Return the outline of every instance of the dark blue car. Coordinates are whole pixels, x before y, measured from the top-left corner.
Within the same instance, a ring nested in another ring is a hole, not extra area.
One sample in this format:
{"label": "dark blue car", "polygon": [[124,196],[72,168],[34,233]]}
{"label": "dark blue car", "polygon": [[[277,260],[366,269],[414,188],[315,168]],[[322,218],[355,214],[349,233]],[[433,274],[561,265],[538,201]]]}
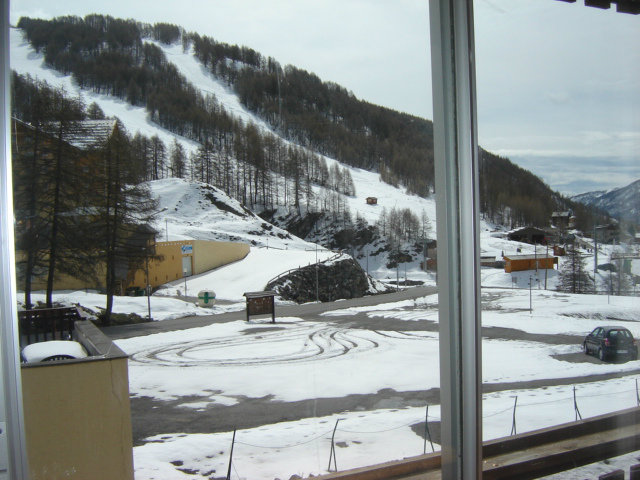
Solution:
{"label": "dark blue car", "polygon": [[600,360],[604,360],[621,357],[625,357],[634,360],[638,359],[638,349],[634,338],[630,331],[624,327],[614,326],[602,326],[594,329],[585,339],[583,343],[583,351],[587,354],[596,354]]}

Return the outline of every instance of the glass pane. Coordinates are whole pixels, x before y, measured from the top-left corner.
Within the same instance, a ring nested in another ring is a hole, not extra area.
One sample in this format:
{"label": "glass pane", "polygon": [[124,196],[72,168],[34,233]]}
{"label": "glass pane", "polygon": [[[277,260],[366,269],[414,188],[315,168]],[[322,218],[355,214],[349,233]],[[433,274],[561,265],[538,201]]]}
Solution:
{"label": "glass pane", "polygon": [[[436,285],[435,210],[427,4],[333,2],[314,5],[290,1],[275,9],[260,2],[157,2],[151,10],[131,4],[61,3],[12,1],[11,65],[14,70],[12,136],[16,193],[17,276],[21,309],[78,305],[128,357],[128,378],[112,376],[108,384],[129,384],[135,478],[296,478],[413,457],[439,450],[438,307]],[[31,431],[32,446],[45,427]],[[85,464],[67,466],[88,475]],[[100,431],[121,423],[104,421]],[[94,366],[97,355],[84,345]],[[91,443],[78,441],[77,452]],[[41,450],[29,454],[38,463]]]}
{"label": "glass pane", "polygon": [[[482,267],[483,373],[484,386],[483,421],[484,439],[509,438],[532,431],[637,407],[637,342],[618,347],[605,332],[610,326],[628,329],[637,340],[640,335],[636,320],[640,305],[636,293],[638,250],[636,242],[638,163],[640,94],[639,50],[626,47],[640,42],[637,16],[616,12],[615,2],[609,10],[587,7],[578,3],[525,1],[521,2],[477,0],[475,4],[479,141],[484,150],[481,155],[482,249],[488,263]],[[589,478],[637,463],[636,455],[628,455],[609,464],[600,463],[553,478]],[[627,421],[619,426],[630,428]]]}

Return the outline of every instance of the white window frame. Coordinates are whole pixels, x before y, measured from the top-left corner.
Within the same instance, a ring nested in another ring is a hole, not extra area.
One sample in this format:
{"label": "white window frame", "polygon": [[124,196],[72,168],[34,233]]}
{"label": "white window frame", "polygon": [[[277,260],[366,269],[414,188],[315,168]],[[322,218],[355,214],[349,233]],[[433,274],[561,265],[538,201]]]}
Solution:
{"label": "white window frame", "polygon": [[[17,300],[15,274],[12,181],[10,136],[10,81],[11,75],[9,59],[9,0],[2,0],[2,9],[0,15],[1,32],[0,77],[0,90],[2,97],[0,104],[0,146],[1,150],[0,157],[0,371],[2,378],[0,389],[0,425],[3,431],[0,435],[6,448],[7,466],[0,465],[0,476],[8,474],[8,478],[19,480],[27,480],[29,477],[24,429],[24,420],[22,408],[22,394],[19,358],[19,338],[17,316]],[[1,459],[5,452],[0,452]],[[2,473],[3,467],[8,470]]]}
{"label": "white window frame", "polygon": [[436,198],[436,207],[440,348],[441,453],[443,479],[478,479],[482,477],[481,316],[479,220],[478,157],[475,70],[473,0],[430,0],[430,21]]}

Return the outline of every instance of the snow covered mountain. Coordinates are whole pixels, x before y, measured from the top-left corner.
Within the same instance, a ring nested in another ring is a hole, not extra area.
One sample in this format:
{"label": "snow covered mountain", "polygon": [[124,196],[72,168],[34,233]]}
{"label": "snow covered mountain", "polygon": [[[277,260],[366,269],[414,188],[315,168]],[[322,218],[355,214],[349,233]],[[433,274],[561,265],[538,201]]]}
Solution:
{"label": "snow covered mountain", "polygon": [[[159,240],[200,239],[204,240],[243,241],[257,247],[295,251],[316,251],[316,245],[301,239],[262,219],[220,190],[210,185],[186,179],[168,178],[149,182],[151,193],[159,202],[160,212],[155,226]],[[156,135],[168,146],[177,140],[188,155],[195,154],[200,144],[172,133],[153,122],[144,107],[133,106],[112,96],[83,89],[72,78],[46,66],[42,52],[38,53],[24,39],[20,29],[11,28],[11,68],[17,72],[48,82],[52,87],[61,87],[71,96],[81,96],[87,104],[95,102],[107,116],[118,118],[132,136],[138,132],[149,137]],[[435,202],[433,198],[423,198],[409,193],[403,188],[398,188],[382,181],[379,174],[344,165],[334,159],[323,156],[328,168],[337,167],[349,171],[356,189],[351,196],[341,196],[342,208],[350,212],[351,216],[375,225],[383,212],[398,208],[408,208],[431,219],[431,238],[435,238]],[[169,61],[201,92],[214,95],[221,107],[246,125],[250,123],[263,132],[274,133],[266,123],[244,107],[235,93],[223,82],[209,73],[190,52],[184,52],[181,45],[167,45],[155,43],[164,53]],[[389,276],[386,267],[386,253],[381,251],[379,258],[374,258],[373,248],[370,252],[360,252],[360,263],[378,278]],[[314,183],[311,187],[315,199],[336,198],[336,192]],[[270,215],[273,219],[296,216],[289,208],[280,206]],[[377,204],[368,204],[366,198],[373,196],[377,198]],[[285,270],[292,267],[275,262],[273,268],[280,266]],[[286,180],[279,178],[280,188]],[[272,277],[280,272],[274,271]]]}
{"label": "snow covered mountain", "polygon": [[582,203],[586,205],[596,207],[606,212],[610,215],[617,218],[632,221],[636,223],[640,223],[640,180],[636,180],[628,185],[620,188],[609,191],[598,191],[590,192],[574,196],[572,200]]}
{"label": "snow covered mountain", "polygon": [[[153,122],[144,107],[133,106],[112,96],[81,88],[70,75],[65,75],[46,66],[42,52],[36,52],[23,37],[22,30],[11,28],[11,68],[19,73],[43,80],[56,87],[63,87],[69,95],[82,97],[87,104],[96,102],[106,115],[117,117],[132,135],[138,132],[149,137],[156,135],[167,145],[171,145],[177,139],[188,155],[195,154],[200,144],[172,133]],[[432,236],[435,236],[435,201],[431,198],[424,198],[410,194],[403,187],[397,188],[382,181],[379,174],[344,165],[331,158],[323,156],[329,169],[335,166],[348,170],[355,186],[354,195],[343,196],[340,200],[353,217],[365,219],[370,225],[376,223],[384,209],[409,208],[418,214],[424,211],[433,226]],[[189,51],[185,52],[180,44],[167,45],[157,42],[153,43],[162,50],[168,60],[198,89],[204,94],[213,94],[222,108],[244,124],[253,124],[262,132],[276,133],[261,119],[244,107],[235,93],[222,81],[213,76]],[[179,186],[190,190],[189,181],[177,182],[168,181],[153,188],[154,193],[162,197],[168,193],[164,190],[170,185],[173,190]],[[175,211],[176,205],[167,206],[161,197],[164,212],[160,216],[160,230],[165,230],[166,224],[172,222],[171,211]],[[315,184],[311,188],[316,199],[335,197],[335,192]],[[191,225],[189,237],[209,239],[212,233],[204,228],[200,230]],[[377,197],[377,204],[371,206],[365,199],[371,196]],[[287,215],[287,209],[282,207],[278,215]],[[173,217],[181,219],[189,213],[182,213]],[[208,203],[200,198],[196,201]],[[228,233],[229,238],[236,234]],[[173,192],[172,197],[178,194]]]}
{"label": "snow covered mountain", "polygon": [[240,241],[255,246],[270,246],[274,248],[311,248],[316,246],[298,238],[279,228],[269,224],[218,189],[205,183],[188,181],[183,179],[171,178],[147,182],[153,197],[158,200],[160,211],[155,229],[159,232],[158,239],[168,241],[185,240]]}
{"label": "snow covered mountain", "polygon": [[[177,239],[230,240],[245,241],[257,247],[275,247],[290,250],[315,251],[316,245],[296,237],[260,218],[218,189],[206,184],[182,179],[166,179],[150,182],[151,191],[159,201],[161,210],[156,228],[160,233],[159,238]],[[118,117],[132,135],[138,132],[149,137],[156,135],[168,146],[177,140],[189,155],[197,153],[198,143],[170,132],[152,121],[146,109],[94,90],[83,90],[72,77],[53,70],[46,66],[42,52],[36,52],[23,37],[21,30],[11,29],[11,68],[21,74],[28,74],[58,87],[63,87],[68,94],[82,97],[87,104],[96,103],[106,115]],[[348,212],[357,223],[362,220],[371,225],[386,217],[387,224],[381,228],[389,228],[390,216],[404,209],[428,221],[428,231],[421,234],[431,239],[435,238],[435,199],[409,194],[405,188],[393,186],[383,181],[380,174],[342,164],[334,159],[323,156],[329,170],[335,167],[347,170],[354,183],[354,191],[349,195],[339,195],[339,212]],[[156,42],[154,44],[189,82],[203,94],[213,94],[220,107],[246,125],[253,124],[259,131],[277,134],[267,123],[245,108],[239,98],[224,82],[213,75],[188,51],[178,44],[168,45]],[[357,258],[363,268],[376,278],[396,280],[400,275],[398,264],[401,263],[405,276],[433,283],[434,275],[423,272],[419,265],[423,258],[424,241],[419,244],[405,242],[406,253],[396,250],[398,258],[390,261],[390,248],[378,239],[367,239],[356,247],[339,246],[334,248],[349,248],[349,252]],[[336,191],[311,182],[309,188],[316,212],[326,212],[324,206],[338,197]],[[483,254],[496,255],[510,251],[512,244],[489,237],[491,226],[483,222]],[[276,205],[276,212],[269,212],[269,218],[283,226],[300,211],[296,208]],[[319,231],[305,237],[330,245]],[[281,175],[273,184],[283,193],[287,180]],[[338,231],[342,222],[338,219],[338,224],[326,226]],[[272,268],[282,267],[281,271],[288,269],[275,262]],[[281,138],[288,145],[296,146],[291,141]],[[375,197],[375,202],[368,202],[368,197]]]}

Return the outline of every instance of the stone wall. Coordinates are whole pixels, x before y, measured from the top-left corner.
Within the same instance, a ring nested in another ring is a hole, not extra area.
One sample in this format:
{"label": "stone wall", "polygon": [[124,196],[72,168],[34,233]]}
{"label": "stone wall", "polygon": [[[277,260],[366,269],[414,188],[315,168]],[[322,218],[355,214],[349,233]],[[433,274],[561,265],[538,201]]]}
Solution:
{"label": "stone wall", "polygon": [[[318,292],[318,299],[323,302],[333,301],[339,299],[358,298],[368,293],[370,285],[366,274],[354,259],[350,258],[326,264],[317,264]],[[302,303],[316,301],[316,265],[311,265],[294,271],[271,282],[266,286],[266,290],[274,290],[284,299]]]}

